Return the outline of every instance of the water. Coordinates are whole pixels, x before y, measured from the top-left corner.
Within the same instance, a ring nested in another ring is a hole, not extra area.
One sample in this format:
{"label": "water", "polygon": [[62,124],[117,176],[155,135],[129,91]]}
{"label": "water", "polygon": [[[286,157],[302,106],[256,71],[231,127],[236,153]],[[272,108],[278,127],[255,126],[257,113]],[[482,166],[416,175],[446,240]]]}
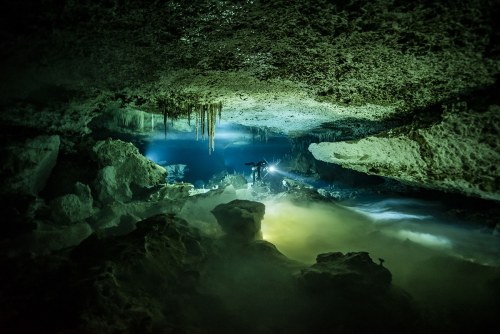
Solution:
{"label": "water", "polygon": [[196,134],[191,127],[187,129],[193,131],[176,131],[170,126],[167,130],[167,139],[162,132],[156,132],[145,148],[145,156],[163,166],[178,164],[185,164],[188,169],[182,181],[193,183],[206,182],[215,174],[225,171],[229,173],[238,173],[250,175],[252,169],[244,163],[266,160],[270,162],[281,160],[290,152],[290,143],[286,137],[277,135],[268,138],[265,131],[251,128],[247,128],[233,124],[222,122],[217,126],[214,144],[214,150],[210,152],[208,144],[209,139],[200,137],[196,141]]}
{"label": "water", "polygon": [[[169,127],[166,141],[162,131],[157,131],[144,146],[145,156],[164,166],[179,164],[186,165],[187,170],[182,181],[205,184],[213,175],[221,172],[242,173],[250,183],[251,170],[244,163],[265,160],[278,163],[278,172],[273,174],[273,178],[294,180],[302,186],[334,187],[341,192],[349,192],[357,195],[335,202],[322,202],[307,200],[301,202],[285,200],[278,192],[258,199],[266,204],[266,213],[262,225],[263,237],[277,246],[279,250],[289,257],[307,263],[314,263],[317,254],[332,251],[368,251],[375,262],[381,261],[393,273],[393,282],[407,291],[419,302],[446,313],[456,309],[482,310],[488,307],[495,288],[491,283],[500,281],[500,237],[484,226],[468,219],[474,215],[474,207],[460,208],[460,204],[448,199],[449,194],[441,194],[426,198],[425,191],[417,198],[409,194],[386,191],[379,193],[373,191],[373,183],[349,188],[340,182],[330,184],[311,176],[305,176],[292,171],[288,163],[294,153],[287,137],[266,131],[224,123],[217,126],[214,151],[209,154],[207,140],[197,140],[192,128],[182,132]],[[234,197],[254,199],[251,192],[239,191]]]}

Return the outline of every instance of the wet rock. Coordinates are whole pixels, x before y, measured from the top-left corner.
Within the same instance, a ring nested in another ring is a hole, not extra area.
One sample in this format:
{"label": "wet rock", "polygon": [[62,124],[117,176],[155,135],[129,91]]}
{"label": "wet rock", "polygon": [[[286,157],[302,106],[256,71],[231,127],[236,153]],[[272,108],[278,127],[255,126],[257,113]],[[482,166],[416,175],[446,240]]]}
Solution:
{"label": "wet rock", "polygon": [[318,292],[322,292],[330,290],[354,293],[373,293],[373,291],[385,291],[389,288],[392,278],[390,271],[381,265],[374,263],[367,252],[356,252],[344,254],[337,252],[318,254],[315,264],[309,268],[303,269],[300,273],[299,280],[304,288],[310,291]]}
{"label": "wet rock", "polygon": [[244,175],[235,173],[231,174],[226,171],[221,172],[216,174],[212,176],[208,183],[208,187],[214,189],[219,188],[223,188],[231,186],[235,189],[247,189],[247,181]]}
{"label": "wet rock", "polygon": [[174,200],[182,198],[186,198],[190,196],[190,191],[195,187],[191,184],[187,183],[179,183],[177,184],[168,184],[164,186],[150,196],[150,200],[163,200],[167,199]]}
{"label": "wet rock", "polygon": [[342,334],[346,328],[346,333],[399,333],[412,332],[420,316],[413,303],[410,296],[404,291],[391,285],[391,272],[380,264],[374,264],[367,252],[356,252],[344,254],[337,252],[319,254],[316,263],[309,268],[302,269],[297,276],[299,285],[305,293],[304,303],[310,303],[310,309],[304,312],[307,316],[304,320],[310,332],[322,332],[327,328],[338,328]]}
{"label": "wet rock", "polygon": [[217,221],[227,235],[232,238],[248,241],[250,241],[260,237],[261,221],[263,219],[265,212],[265,207],[263,203],[245,200],[234,200],[228,203],[216,206],[211,212],[216,217]]}
{"label": "wet rock", "polygon": [[498,149],[498,133],[500,129],[500,114],[498,106],[493,105],[483,112],[477,112],[466,109],[459,111],[445,111],[440,122],[426,128],[411,129],[402,133],[396,131],[385,136],[369,137],[356,141],[312,144],[308,147],[316,159],[333,163],[365,173],[390,177],[405,183],[434,189],[457,192],[489,199],[500,200],[500,191],[498,184],[498,163],[500,156]]}
{"label": "wet rock", "polygon": [[78,301],[75,306],[81,320],[77,327],[89,332],[111,333],[116,331],[154,333],[185,326],[182,314],[184,306],[194,294],[199,275],[197,267],[204,258],[204,250],[200,244],[201,240],[197,231],[190,228],[184,220],[166,215],[158,215],[139,222],[135,231],[123,236],[102,239],[95,235],[86,240],[72,252],[72,260],[81,267],[76,274],[82,279],[71,287]]}
{"label": "wet rock", "polygon": [[3,148],[1,153],[2,157],[2,165],[0,168],[0,174],[4,182],[3,186],[0,191],[2,193],[13,193],[25,195],[37,195],[44,187],[56,163],[59,151],[60,143],[60,138],[57,134],[52,136],[39,136],[34,138],[28,139],[23,142],[14,142]]}
{"label": "wet rock", "polygon": [[119,140],[98,141],[93,148],[95,155],[100,167],[97,178],[94,184],[98,198],[101,202],[108,203],[115,201],[128,202],[133,198],[134,192],[140,192],[144,189],[164,183],[167,173],[165,169],[141,155],[138,150],[133,144],[124,142]]}
{"label": "wet rock", "polygon": [[31,243],[32,252],[38,255],[46,254],[54,251],[63,249],[77,245],[89,236],[93,232],[91,227],[88,223],[82,222],[78,222],[71,225],[63,227],[58,226],[56,227],[50,225],[40,224],[37,229],[32,232],[32,236],[33,242]]}
{"label": "wet rock", "polygon": [[230,174],[225,177],[225,181],[228,185],[232,185],[235,189],[246,189],[247,187],[247,181],[243,174]]}
{"label": "wet rock", "polygon": [[[193,316],[199,316],[191,311],[196,303],[200,264],[204,261],[206,251],[197,230],[190,228],[184,220],[166,215],[158,215],[139,222],[135,230],[125,235],[113,237],[93,234],[74,248],[37,257],[21,257],[7,261],[0,256],[0,269],[10,274],[1,276],[0,283],[9,290],[2,292],[2,300],[8,303],[0,305],[0,327],[8,332],[29,333],[151,333],[188,332],[197,325],[188,321]],[[53,240],[54,235],[47,236],[47,241]],[[69,229],[75,229],[77,225],[71,225]]]}
{"label": "wet rock", "polygon": [[75,185],[74,193],[62,196],[57,198],[50,203],[51,213],[51,218],[55,221],[61,224],[70,224],[79,221],[81,221],[93,215],[95,211],[93,208],[93,199],[91,193],[90,186],[77,182]]}

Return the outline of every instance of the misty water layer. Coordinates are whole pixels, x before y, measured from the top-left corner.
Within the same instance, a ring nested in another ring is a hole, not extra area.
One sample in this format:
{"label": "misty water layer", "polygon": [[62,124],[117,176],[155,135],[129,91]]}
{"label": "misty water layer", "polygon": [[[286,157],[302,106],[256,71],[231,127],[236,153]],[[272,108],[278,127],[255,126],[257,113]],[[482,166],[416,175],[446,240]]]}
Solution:
{"label": "misty water layer", "polygon": [[263,238],[273,243],[288,257],[308,263],[313,263],[317,254],[333,251],[347,252],[358,251],[368,251],[375,262],[381,262],[393,273],[393,282],[412,294],[417,299],[427,303],[462,305],[472,305],[482,302],[488,292],[484,287],[499,274],[498,267],[500,263],[500,241],[498,237],[485,230],[456,224],[452,221],[441,221],[435,217],[437,203],[413,199],[379,199],[368,205],[364,203],[352,203],[348,205],[314,202],[299,204],[277,199],[265,201],[266,213],[262,226]]}
{"label": "misty water layer", "polygon": [[[235,198],[256,200],[265,203],[266,211],[262,226],[262,238],[277,246],[278,250],[291,259],[310,264],[314,263],[318,254],[335,251],[345,252],[368,251],[373,261],[389,269],[393,276],[393,282],[407,291],[418,301],[433,307],[452,308],[483,308],[491,296],[489,286],[499,277],[500,255],[500,237],[488,229],[472,224],[467,224],[456,215],[450,214],[450,205],[438,199],[417,199],[405,194],[376,193],[372,190],[379,185],[367,181],[366,188],[358,182],[355,186],[346,186],[343,180],[321,180],[320,175],[307,175],[294,169],[294,156],[298,155],[288,137],[263,129],[248,128],[222,122],[217,129],[214,145],[214,151],[209,154],[206,141],[197,139],[192,127],[171,124],[166,141],[160,129],[151,137],[144,149],[144,155],[165,167],[177,166],[177,170],[169,168],[173,182],[186,181],[202,188],[214,175],[241,174],[249,184],[243,188],[232,192],[227,201]],[[316,200],[311,196],[301,200],[288,200],[286,194],[292,189],[310,189],[320,187],[360,195],[334,201]],[[266,173],[259,187],[252,185],[251,170],[244,163],[263,160],[276,165],[276,171]],[[284,186],[264,193],[258,190],[273,183]],[[183,217],[192,222],[204,219],[187,212]],[[295,188],[289,186],[295,182]]]}

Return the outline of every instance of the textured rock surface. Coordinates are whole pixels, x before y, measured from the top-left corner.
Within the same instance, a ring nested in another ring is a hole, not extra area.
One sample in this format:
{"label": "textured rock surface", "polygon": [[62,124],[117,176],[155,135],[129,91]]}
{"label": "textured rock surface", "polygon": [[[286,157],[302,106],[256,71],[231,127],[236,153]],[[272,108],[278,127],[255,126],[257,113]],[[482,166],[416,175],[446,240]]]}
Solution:
{"label": "textured rock surface", "polygon": [[318,254],[315,264],[309,268],[301,270],[299,277],[302,285],[307,289],[313,291],[346,291],[364,293],[368,292],[370,293],[387,290],[390,286],[392,278],[390,271],[381,265],[375,264],[366,252],[349,253],[345,254],[338,252]]}
{"label": "textured rock surface", "polygon": [[51,210],[51,218],[55,221],[62,224],[69,224],[86,219],[94,213],[93,206],[93,200],[89,186],[78,182],[75,185],[74,193],[62,196],[53,200],[50,204]]}
{"label": "textured rock surface", "polygon": [[227,235],[231,238],[246,240],[253,240],[260,236],[261,222],[265,213],[265,208],[264,204],[257,202],[245,200],[234,200],[228,203],[216,206],[212,211],[213,215],[216,217],[217,221]]}
{"label": "textured rock surface", "polygon": [[73,251],[73,259],[81,264],[80,274],[87,278],[76,283],[73,288],[86,302],[79,311],[82,328],[90,332],[109,333],[120,331],[139,331],[148,333],[162,331],[175,327],[184,321],[181,315],[183,302],[187,302],[194,293],[194,287],[199,276],[197,266],[204,257],[203,250],[200,245],[200,238],[196,231],[189,228],[185,221],[163,215],[159,215],[140,222],[136,230],[125,236],[106,239],[100,239],[94,236],[84,242]]}
{"label": "textured rock surface", "polygon": [[[4,111],[0,115],[1,120],[13,125],[67,136],[68,142],[77,134],[89,134],[88,122],[102,116],[131,130],[142,130],[149,117],[142,112],[160,113],[155,100],[173,90],[198,94],[223,103],[225,119],[251,126],[266,126],[291,134],[312,130],[323,123],[347,119],[382,120],[394,115],[411,120],[413,113],[467,93],[496,85],[500,71],[499,29],[496,24],[499,11],[497,2],[488,0],[435,2],[423,0],[408,2],[385,0],[326,3],[322,1],[197,1],[189,4],[179,0],[144,5],[132,0],[109,5],[74,2],[68,4],[34,1],[21,7],[14,1],[8,1],[14,9],[1,11],[6,27],[0,65],[3,74],[0,81]],[[476,188],[488,188],[481,179],[478,184],[468,178],[463,184],[466,193],[477,193]],[[103,178],[112,178],[114,171],[109,171]],[[444,188],[459,186],[458,181],[451,187],[446,180]]]}
{"label": "textured rock surface", "polygon": [[52,136],[40,136],[29,139],[21,143],[11,143],[6,147],[2,147],[2,160],[1,173],[4,183],[1,189],[2,193],[13,193],[29,195],[36,195],[43,189],[56,163],[59,151],[60,141],[60,137],[56,135]]}
{"label": "textured rock surface", "polygon": [[308,147],[316,159],[337,164],[362,172],[390,177],[408,183],[436,189],[459,192],[484,198],[500,200],[500,173],[498,165],[500,161],[500,152],[498,140],[500,129],[500,106],[492,105],[484,112],[475,112],[467,109],[460,112],[445,112],[442,121],[427,128],[414,129],[404,133],[390,133],[385,137],[380,136],[370,137],[356,141],[312,144]]}
{"label": "textured rock surface", "polygon": [[97,193],[98,199],[103,202],[112,202],[115,200],[122,202],[126,202],[131,200],[134,194],[134,190],[139,191],[143,189],[164,183],[167,173],[165,169],[141,155],[138,150],[133,144],[124,142],[120,140],[109,140],[97,142],[93,149],[100,167],[95,185]]}
{"label": "textured rock surface", "polygon": [[33,231],[31,237],[33,241],[31,242],[30,251],[37,255],[41,255],[50,253],[53,251],[64,249],[68,247],[76,246],[92,234],[93,230],[89,224],[85,222],[77,222],[63,227],[44,224],[40,224],[35,231]]}
{"label": "textured rock surface", "polygon": [[[200,238],[196,231],[188,227],[186,221],[161,214],[138,223],[135,231],[121,237],[101,238],[94,234],[70,251],[36,259],[20,259],[5,262],[3,256],[0,262],[3,270],[9,270],[13,276],[2,278],[2,285],[11,287],[8,294],[2,293],[2,301],[9,300],[10,311],[1,305],[0,328],[12,332],[33,333],[66,332],[99,333],[162,333],[191,327],[187,322],[190,317],[188,308],[190,303],[195,304],[194,298],[197,294],[194,288],[199,277],[198,266],[205,256],[200,244]],[[30,298],[30,304],[24,304],[21,298]]]}
{"label": "textured rock surface", "polygon": [[384,266],[374,264],[367,252],[359,252],[343,254],[338,252],[318,254],[316,263],[310,267],[301,270],[297,276],[299,284],[306,293],[308,299],[315,305],[322,305],[309,314],[311,328],[321,332],[324,328],[343,327],[354,333],[395,333],[415,330],[413,323],[418,319],[412,305],[410,297],[402,291],[394,288],[391,284],[391,273]]}

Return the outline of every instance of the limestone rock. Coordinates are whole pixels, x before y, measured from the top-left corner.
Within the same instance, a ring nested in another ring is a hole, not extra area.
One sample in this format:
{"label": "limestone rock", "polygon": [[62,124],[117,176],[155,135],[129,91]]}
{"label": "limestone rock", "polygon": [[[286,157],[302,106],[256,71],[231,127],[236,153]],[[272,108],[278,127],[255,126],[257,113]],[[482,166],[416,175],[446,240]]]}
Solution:
{"label": "limestone rock", "polygon": [[231,185],[236,189],[246,189],[247,187],[247,181],[245,177],[243,175],[239,174],[228,174],[224,179],[225,183],[229,185]]}
{"label": "limestone rock", "polygon": [[62,196],[55,199],[50,203],[51,211],[51,218],[58,223],[69,224],[79,221],[81,221],[89,217],[94,213],[93,204],[93,199],[91,193],[90,186],[77,182],[75,185],[74,193]]}
{"label": "limestone rock", "polygon": [[226,171],[221,172],[216,174],[212,176],[208,183],[208,187],[212,189],[221,188],[232,186],[235,190],[240,189],[247,189],[247,181],[244,175],[235,173],[231,174]]}
{"label": "limestone rock", "polygon": [[315,264],[309,268],[301,270],[299,280],[306,289],[312,291],[337,291],[363,293],[363,291],[369,293],[373,293],[373,291],[384,291],[388,289],[391,283],[392,277],[390,271],[381,265],[378,265],[374,263],[367,252],[356,252],[344,254],[337,252],[318,254]]}
{"label": "limestone rock", "polygon": [[15,142],[2,149],[2,164],[0,171],[4,182],[1,193],[13,193],[25,195],[37,195],[44,187],[56,163],[59,151],[60,143],[60,138],[57,134],[52,136],[40,136],[29,139],[21,143]]}
{"label": "limestone rock", "polygon": [[150,333],[167,332],[182,325],[183,304],[194,291],[199,275],[197,267],[204,258],[204,251],[200,243],[200,237],[196,230],[191,229],[184,220],[166,215],[158,215],[139,222],[136,229],[127,235],[117,237],[103,238],[93,235],[72,251],[72,259],[81,268],[78,274],[79,280],[70,287],[82,307],[78,312],[80,321],[77,326],[86,332],[103,333],[111,333],[116,331]]}
{"label": "limestone rock", "polygon": [[298,282],[305,294],[303,300],[312,302],[315,308],[307,313],[307,320],[312,328],[348,328],[348,333],[398,333],[413,332],[407,330],[418,320],[419,316],[415,310],[410,296],[405,292],[391,284],[391,272],[383,266],[373,262],[367,252],[356,252],[344,254],[337,252],[318,254],[315,264],[308,268],[300,270],[297,276]]}
{"label": "limestone rock", "polygon": [[124,142],[120,140],[108,140],[99,142],[92,148],[101,169],[99,170],[95,185],[99,200],[106,203],[115,201],[128,202],[133,198],[135,192],[139,192],[147,188],[164,183],[167,173],[165,169],[141,155],[138,150],[133,144]]}
{"label": "limestone rock", "polygon": [[182,198],[186,198],[190,196],[190,191],[195,187],[191,184],[187,183],[179,183],[177,184],[168,184],[164,186],[150,196],[150,199],[155,201],[167,199],[173,200]]}
{"label": "limestone rock", "polygon": [[341,165],[361,172],[389,177],[410,184],[441,190],[458,192],[488,199],[500,200],[500,195],[498,163],[500,159],[500,152],[498,148],[497,139],[500,128],[500,107],[491,105],[487,111],[480,113],[467,110],[460,112],[445,112],[442,121],[428,128],[424,128],[393,136],[383,137],[370,137],[354,142],[340,142],[312,144],[308,147],[316,159]]}
{"label": "limestone rock", "polygon": [[45,254],[54,251],[77,245],[89,236],[92,232],[90,225],[84,222],[79,222],[62,228],[59,226],[56,227],[43,225],[39,226],[37,230],[33,231],[33,238],[34,240],[32,250],[35,254]]}
{"label": "limestone rock", "polygon": [[260,237],[261,221],[263,219],[265,212],[265,207],[263,203],[245,200],[234,200],[228,203],[218,205],[211,211],[224,231],[229,237],[249,241]]}

